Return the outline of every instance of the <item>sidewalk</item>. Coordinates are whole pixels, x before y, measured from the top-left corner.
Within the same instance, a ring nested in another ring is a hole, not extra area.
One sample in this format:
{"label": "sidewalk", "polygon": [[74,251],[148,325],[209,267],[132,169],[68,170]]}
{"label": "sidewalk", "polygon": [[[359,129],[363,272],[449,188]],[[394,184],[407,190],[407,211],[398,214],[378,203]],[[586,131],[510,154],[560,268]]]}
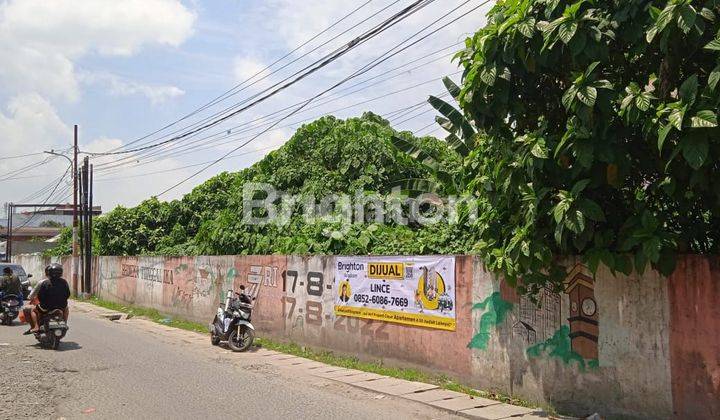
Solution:
{"label": "sidewalk", "polygon": [[341,368],[290,355],[267,350],[260,350],[252,354],[260,361],[272,365],[286,367],[300,373],[341,382],[375,392],[416,401],[460,415],[470,418],[483,419],[545,419],[549,417],[541,410],[537,410],[505,404],[497,401],[476,397],[472,397],[462,393],[441,389],[435,385],[408,381],[356,370]]}
{"label": "sidewalk", "polygon": [[[294,375],[305,375],[335,381],[377,393],[418,402],[467,418],[492,420],[507,419],[521,419],[526,420],[551,418],[540,409],[531,409],[442,389],[435,385],[398,379],[372,373],[338,367],[287,354],[261,348],[247,353],[229,353],[233,358],[255,364],[264,364],[287,371]],[[127,320],[125,314],[115,312],[84,302],[72,301],[72,309],[112,321],[141,325],[146,329],[151,329],[160,334],[181,339],[190,344],[206,347],[220,352],[227,353],[222,347],[211,347],[208,337],[197,333],[169,327],[136,317]]]}

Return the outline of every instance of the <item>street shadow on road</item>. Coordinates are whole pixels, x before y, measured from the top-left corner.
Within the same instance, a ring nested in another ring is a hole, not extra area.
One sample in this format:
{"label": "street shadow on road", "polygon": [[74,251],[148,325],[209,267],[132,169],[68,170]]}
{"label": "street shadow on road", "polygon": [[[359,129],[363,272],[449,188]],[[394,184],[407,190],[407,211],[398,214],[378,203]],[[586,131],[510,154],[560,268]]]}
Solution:
{"label": "street shadow on road", "polygon": [[76,350],[82,349],[81,345],[75,342],[71,341],[67,342],[64,341],[60,343],[59,348],[55,351],[60,351],[60,352]]}
{"label": "street shadow on road", "polygon": [[[69,341],[62,341],[59,346],[55,351],[60,352],[77,350],[82,349],[81,345],[75,342]],[[44,347],[39,343],[35,343],[26,346],[31,347],[41,350],[52,350]]]}

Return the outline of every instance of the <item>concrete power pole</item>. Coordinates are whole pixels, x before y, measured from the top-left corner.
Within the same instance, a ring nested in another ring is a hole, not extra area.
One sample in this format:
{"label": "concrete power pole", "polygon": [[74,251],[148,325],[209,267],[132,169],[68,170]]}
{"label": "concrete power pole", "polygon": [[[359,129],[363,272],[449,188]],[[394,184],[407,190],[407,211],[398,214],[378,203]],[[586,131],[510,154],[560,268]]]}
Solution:
{"label": "concrete power pole", "polygon": [[90,171],[89,156],[84,158],[83,166],[81,170],[80,184],[81,194],[81,216],[83,235],[82,239],[83,251],[83,271],[81,288],[83,296],[91,293],[91,284],[92,248],[90,228],[92,216],[92,211],[89,207],[90,201]]}
{"label": "concrete power pole", "polygon": [[78,167],[77,163],[78,155],[78,126],[74,125],[73,170],[73,207],[72,248],[72,286],[74,295],[78,295],[78,276],[79,268],[78,259],[79,255],[78,238]]}

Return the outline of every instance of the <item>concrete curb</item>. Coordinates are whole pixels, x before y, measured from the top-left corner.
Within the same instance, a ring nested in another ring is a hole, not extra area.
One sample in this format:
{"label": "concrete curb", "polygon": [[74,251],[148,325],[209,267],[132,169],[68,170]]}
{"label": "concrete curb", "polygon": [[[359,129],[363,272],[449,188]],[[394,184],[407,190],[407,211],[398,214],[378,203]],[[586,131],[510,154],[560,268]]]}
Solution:
{"label": "concrete curb", "polygon": [[252,355],[260,361],[281,368],[292,369],[293,373],[302,373],[319,378],[335,381],[373,392],[422,403],[431,407],[468,418],[493,420],[508,419],[522,419],[526,420],[551,418],[548,414],[541,410],[510,405],[496,401],[468,395],[453,391],[442,389],[435,385],[404,380],[362,371],[334,366],[299,357],[273,351],[260,349]]}

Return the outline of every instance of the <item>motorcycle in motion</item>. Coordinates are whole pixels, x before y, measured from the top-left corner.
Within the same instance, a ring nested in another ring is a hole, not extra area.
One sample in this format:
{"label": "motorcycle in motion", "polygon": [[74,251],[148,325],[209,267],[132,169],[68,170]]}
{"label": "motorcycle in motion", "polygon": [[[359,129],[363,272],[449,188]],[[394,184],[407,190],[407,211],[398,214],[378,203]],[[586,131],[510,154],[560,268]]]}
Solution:
{"label": "motorcycle in motion", "polygon": [[40,327],[37,333],[35,333],[35,337],[41,345],[41,346],[55,350],[59,348],[61,339],[65,337],[69,328],[64,318],[63,310],[57,309],[41,316],[39,320]]}
{"label": "motorcycle in motion", "polygon": [[4,325],[12,325],[13,321],[17,318],[21,309],[22,304],[18,296],[12,294],[8,294],[10,295],[5,295],[0,298],[0,323]]}
{"label": "motorcycle in motion", "polygon": [[240,352],[246,351],[252,346],[255,336],[255,329],[251,322],[251,316],[253,307],[252,300],[254,300],[244,293],[244,287],[239,294],[231,289],[228,291],[224,305],[218,308],[217,313],[213,321],[209,326],[212,345],[219,345],[221,341],[226,341],[228,345],[233,351]]}

